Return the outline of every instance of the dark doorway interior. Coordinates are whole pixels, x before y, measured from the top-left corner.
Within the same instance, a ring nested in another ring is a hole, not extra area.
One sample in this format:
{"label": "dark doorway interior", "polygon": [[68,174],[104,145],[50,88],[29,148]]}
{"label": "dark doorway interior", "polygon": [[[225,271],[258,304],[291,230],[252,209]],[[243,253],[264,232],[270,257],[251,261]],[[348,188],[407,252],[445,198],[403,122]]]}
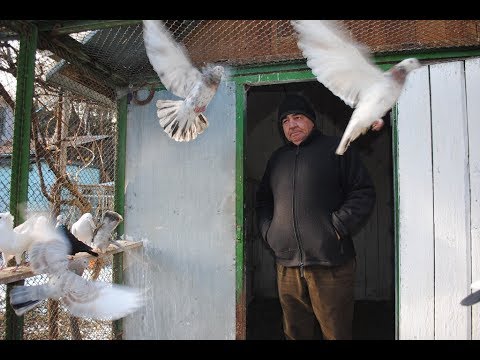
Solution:
{"label": "dark doorway interior", "polygon": [[[256,187],[260,180],[269,156],[275,149],[283,144],[277,125],[277,107],[286,93],[300,93],[309,99],[315,109],[317,117],[317,125],[325,134],[341,136],[351,115],[352,110],[317,81],[249,87],[247,94],[247,128],[245,152],[246,189],[245,193],[246,225],[245,249],[247,312],[247,339],[282,339],[281,311],[276,290],[275,266],[272,254],[261,238],[256,226],[253,206]],[[356,300],[354,320],[354,339],[395,339],[394,274],[393,176],[390,113],[383,118],[387,125],[379,132],[370,131],[353,143],[358,150],[375,183],[377,194],[377,204],[367,224],[354,238],[357,254],[357,273],[355,293]]]}

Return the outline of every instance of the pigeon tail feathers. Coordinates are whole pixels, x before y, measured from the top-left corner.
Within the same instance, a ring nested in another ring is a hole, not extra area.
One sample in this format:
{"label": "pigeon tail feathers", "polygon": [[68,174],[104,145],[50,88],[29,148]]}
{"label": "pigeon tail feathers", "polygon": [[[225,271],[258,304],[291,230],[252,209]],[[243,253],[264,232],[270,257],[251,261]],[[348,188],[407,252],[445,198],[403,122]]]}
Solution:
{"label": "pigeon tail feathers", "polygon": [[41,289],[42,285],[34,286],[25,286],[14,286],[10,293],[10,303],[15,312],[17,316],[21,316],[26,312],[34,308],[47,298],[46,294]]}
{"label": "pigeon tail feathers", "polygon": [[335,153],[338,155],[343,155],[353,141],[359,137],[360,135],[364,134],[368,131],[368,127],[363,128],[361,127],[357,127],[353,126],[354,122],[350,121],[345,131],[337,148]]}
{"label": "pigeon tail feathers", "polygon": [[193,140],[208,127],[208,119],[201,113],[196,113],[192,110],[184,106],[185,102],[181,100],[157,100],[157,114],[160,124],[169,137],[180,142]]}

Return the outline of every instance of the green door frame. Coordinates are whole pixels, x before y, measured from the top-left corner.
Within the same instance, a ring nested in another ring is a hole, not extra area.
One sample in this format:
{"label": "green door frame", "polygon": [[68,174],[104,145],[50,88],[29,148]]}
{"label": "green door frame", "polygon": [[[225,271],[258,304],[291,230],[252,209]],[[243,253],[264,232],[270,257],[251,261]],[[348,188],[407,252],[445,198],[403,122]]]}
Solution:
{"label": "green door frame", "polygon": [[[286,65],[275,67],[262,67],[249,70],[258,73],[256,74],[246,74],[242,71],[237,72],[233,78],[236,84],[236,195],[236,305],[236,339],[242,340],[246,339],[246,306],[245,258],[244,239],[245,233],[244,228],[245,224],[244,213],[244,165],[245,155],[244,151],[245,137],[246,100],[245,95],[247,86],[255,86],[302,80],[308,80],[315,79],[314,75],[303,65],[296,65],[287,66]],[[277,68],[276,72],[268,72],[271,70]]]}

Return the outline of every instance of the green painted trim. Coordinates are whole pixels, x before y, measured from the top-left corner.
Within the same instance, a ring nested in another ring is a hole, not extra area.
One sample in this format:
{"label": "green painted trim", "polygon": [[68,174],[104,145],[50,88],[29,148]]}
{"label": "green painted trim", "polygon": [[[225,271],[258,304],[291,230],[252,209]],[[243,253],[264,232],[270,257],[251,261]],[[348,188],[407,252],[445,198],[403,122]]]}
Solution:
{"label": "green painted trim", "polygon": [[[126,95],[117,101],[117,136],[116,155],[115,178],[115,201],[114,210],[123,216],[124,215],[125,197],[125,182],[126,148],[126,135],[127,115],[128,105]],[[117,234],[124,234],[124,224],[122,221],[117,228]]]}
{"label": "green painted trim", "polygon": [[395,339],[399,340],[399,325],[400,303],[400,260],[399,256],[400,236],[400,221],[399,217],[400,207],[400,199],[398,157],[398,108],[396,104],[392,110],[392,144],[393,166],[394,215],[394,258],[395,264],[394,268],[395,290]]}
{"label": "green painted trim", "polygon": [[[17,63],[17,81],[13,144],[12,161],[12,172],[10,194],[10,212],[14,217],[14,226],[23,223],[24,219],[24,207],[27,203],[28,193],[28,181],[30,150],[30,140],[32,109],[32,102],[34,90],[34,81],[35,59],[38,36],[38,32],[36,26],[25,26],[24,29],[20,34],[20,48]],[[19,340],[23,339],[23,330],[24,316],[17,317],[8,301],[6,307],[6,328],[5,339],[10,340]],[[11,288],[15,285],[23,285],[23,280],[18,282],[8,284],[6,293],[8,299]]]}
{"label": "green painted trim", "polygon": [[237,316],[236,323],[237,334],[236,335],[237,339],[241,339],[246,333],[246,304],[245,291],[246,287],[245,278],[245,256],[244,225],[244,188],[245,184],[244,179],[244,162],[245,156],[244,152],[245,130],[244,120],[245,116],[244,112],[245,108],[245,92],[244,85],[237,83],[236,86],[236,176],[235,181],[236,203],[236,209],[235,213],[236,219],[236,241],[235,245],[236,273],[236,312]]}
{"label": "green painted trim", "polygon": [[[117,101],[117,138],[116,155],[115,178],[115,201],[114,210],[121,215],[124,216],[125,200],[125,181],[126,147],[126,129],[128,104],[126,95]],[[112,279],[114,283],[121,284],[124,282],[123,266],[123,260],[124,254],[121,252],[113,255],[113,270]],[[123,338],[123,320],[120,319],[113,322],[112,327],[114,339],[119,340]],[[117,228],[117,236],[124,234],[124,224],[122,221]]]}
{"label": "green painted trim", "polygon": [[375,57],[375,61],[377,64],[384,63],[395,63],[409,57],[414,57],[420,60],[427,60],[463,58],[466,57],[480,56],[480,48],[471,48],[469,49],[447,49],[441,50],[437,49],[434,51],[430,50],[411,52],[404,52],[396,54],[386,55],[380,55]]}
{"label": "green painted trim", "polygon": [[[390,54],[382,54],[374,55],[373,61],[383,69],[387,69],[389,66],[409,57],[414,57],[420,60],[429,60],[467,57],[480,56],[480,50],[478,47],[465,49],[440,49],[420,51],[405,51],[400,53]],[[292,61],[271,63],[255,66],[243,66],[237,67],[232,70],[231,76],[236,78],[248,75],[260,74],[265,75],[272,72],[286,72],[293,71],[310,70],[306,63],[305,59]]]}
{"label": "green painted trim", "polygon": [[252,75],[244,75],[235,77],[234,80],[238,83],[250,85],[254,84],[257,85],[265,85],[279,83],[284,82],[304,80],[315,80],[315,76],[313,74],[310,70],[298,70],[300,71],[281,72],[277,72],[264,74]]}
{"label": "green painted trim", "polygon": [[35,59],[37,39],[37,33],[36,28],[32,27],[31,32],[20,35],[20,50],[18,58],[18,65],[15,114],[12,163],[11,195],[10,202],[10,211],[15,218],[15,226],[24,222],[23,214],[21,210],[22,204],[26,204],[28,195],[28,179],[30,151],[30,137],[34,80]]}
{"label": "green painted trim", "polygon": [[309,70],[309,69],[305,61],[297,61],[293,62],[287,62],[289,63],[279,62],[270,64],[255,66],[243,66],[237,67],[232,70],[231,76],[234,77],[245,75],[258,74],[265,74],[271,72],[284,72],[288,71]]}

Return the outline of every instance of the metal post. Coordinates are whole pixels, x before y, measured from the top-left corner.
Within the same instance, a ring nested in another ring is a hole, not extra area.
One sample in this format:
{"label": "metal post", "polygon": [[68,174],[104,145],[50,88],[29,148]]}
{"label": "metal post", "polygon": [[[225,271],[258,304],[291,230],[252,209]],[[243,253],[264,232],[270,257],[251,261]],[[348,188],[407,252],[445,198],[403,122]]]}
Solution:
{"label": "metal post", "polygon": [[[21,224],[24,221],[23,216],[22,205],[26,207],[28,191],[28,181],[30,150],[30,136],[34,79],[35,58],[38,33],[37,28],[32,25],[25,25],[20,34],[20,49],[17,64],[17,81],[15,115],[12,160],[12,175],[11,182],[10,211],[14,218],[15,225]],[[16,340],[23,339],[23,316],[17,317],[10,305],[9,300],[9,294],[13,285],[23,285],[23,280],[18,282],[7,285],[6,326],[6,333],[5,338],[8,340]]]}
{"label": "metal post", "polygon": [[[125,172],[126,150],[126,133],[127,111],[127,97],[125,96],[117,101],[117,137],[116,156],[115,179],[115,211],[124,216],[125,191]],[[113,255],[113,282],[121,284],[124,280],[123,275],[123,252],[121,252]],[[122,318],[113,322],[113,339],[123,339],[123,323]],[[122,221],[117,228],[117,236],[124,234],[124,224]]]}

